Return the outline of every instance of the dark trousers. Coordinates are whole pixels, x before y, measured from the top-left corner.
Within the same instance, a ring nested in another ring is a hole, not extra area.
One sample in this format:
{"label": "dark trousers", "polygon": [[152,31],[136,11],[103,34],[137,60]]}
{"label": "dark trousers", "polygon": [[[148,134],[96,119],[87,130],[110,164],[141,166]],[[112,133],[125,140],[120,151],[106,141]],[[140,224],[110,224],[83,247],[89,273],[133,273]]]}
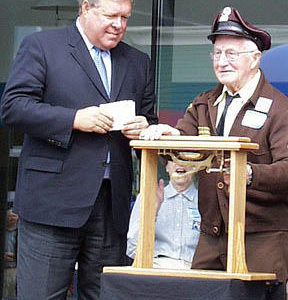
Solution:
{"label": "dark trousers", "polygon": [[71,283],[72,277],[74,271],[75,263],[78,262],[78,299],[98,299],[100,292],[100,276],[104,266],[125,265],[126,235],[120,235],[115,229],[112,221],[111,200],[111,190],[109,180],[104,180],[98,196],[91,214],[85,225],[80,228],[68,228],[51,226],[28,222],[20,218],[18,242],[17,286],[18,300],[31,300],[66,299],[67,292]]}

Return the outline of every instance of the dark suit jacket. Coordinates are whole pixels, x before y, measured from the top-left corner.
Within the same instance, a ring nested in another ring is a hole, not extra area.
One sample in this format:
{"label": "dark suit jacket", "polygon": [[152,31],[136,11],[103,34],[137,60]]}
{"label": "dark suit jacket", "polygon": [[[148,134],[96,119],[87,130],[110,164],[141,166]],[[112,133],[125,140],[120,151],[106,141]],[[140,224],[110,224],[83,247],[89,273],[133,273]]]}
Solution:
{"label": "dark suit jacket", "polygon": [[19,164],[15,204],[15,211],[26,220],[46,224],[69,227],[79,227],[84,224],[90,213],[102,182],[108,149],[111,153],[111,169],[110,174],[112,190],[112,204],[113,216],[116,228],[123,233],[127,230],[128,224],[132,177],[131,151],[128,140],[118,131],[107,134],[88,133],[72,130],[75,113],[79,109],[111,101],[135,100],[136,114],[145,116],[150,124],[157,122],[154,112],[154,87],[150,71],[150,61],[148,56],[122,42],[115,48],[111,50],[112,66],[112,80],[111,99],[109,100],[90,54],[74,23],[71,27],[35,33],[25,38],[18,52],[6,85],[1,104],[3,122],[25,132],[25,137]]}

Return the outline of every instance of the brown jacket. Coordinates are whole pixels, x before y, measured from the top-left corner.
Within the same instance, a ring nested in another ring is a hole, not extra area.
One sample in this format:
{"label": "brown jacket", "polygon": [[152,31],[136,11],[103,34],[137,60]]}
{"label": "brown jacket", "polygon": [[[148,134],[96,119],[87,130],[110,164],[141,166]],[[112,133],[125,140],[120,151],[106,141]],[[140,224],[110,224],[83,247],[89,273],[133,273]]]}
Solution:
{"label": "brown jacket", "polygon": [[[229,136],[236,136],[250,137],[251,141],[259,144],[259,150],[248,152],[247,159],[253,170],[253,181],[251,186],[247,188],[246,221],[246,232],[257,232],[283,230],[288,230],[288,98],[267,82],[262,71],[260,81],[254,94],[241,109],[233,124]],[[222,175],[218,173],[208,174],[202,170],[199,181],[199,207],[202,219],[201,230],[212,235],[219,235],[221,226],[225,225],[226,232],[228,225],[228,199],[225,192]],[[182,135],[197,135],[204,129],[210,131],[211,136],[216,135],[216,127],[217,107],[212,106],[224,87],[219,84],[215,89],[200,94],[186,112],[183,118],[178,121],[177,126]],[[252,116],[259,113],[254,109],[259,97],[265,97],[273,101],[263,126],[259,129],[248,127],[241,124],[247,110],[253,111]]]}

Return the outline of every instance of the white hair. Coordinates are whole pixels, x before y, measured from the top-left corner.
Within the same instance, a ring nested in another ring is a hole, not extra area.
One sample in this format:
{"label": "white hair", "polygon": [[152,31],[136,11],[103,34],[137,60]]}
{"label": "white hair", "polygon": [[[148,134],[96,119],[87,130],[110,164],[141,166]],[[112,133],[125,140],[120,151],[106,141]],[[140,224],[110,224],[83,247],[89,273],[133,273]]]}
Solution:
{"label": "white hair", "polygon": [[246,50],[251,51],[259,51],[258,47],[257,47],[256,43],[251,40],[244,38],[243,39],[243,45]]}

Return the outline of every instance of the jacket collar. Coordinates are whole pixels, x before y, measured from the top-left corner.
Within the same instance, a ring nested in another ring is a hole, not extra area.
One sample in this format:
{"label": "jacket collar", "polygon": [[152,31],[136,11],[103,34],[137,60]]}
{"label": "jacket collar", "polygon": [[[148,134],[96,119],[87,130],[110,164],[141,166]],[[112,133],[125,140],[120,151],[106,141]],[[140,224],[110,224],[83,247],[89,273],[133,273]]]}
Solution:
{"label": "jacket collar", "polygon": [[71,54],[87,75],[94,85],[100,92],[107,102],[112,102],[116,100],[125,77],[127,70],[128,60],[125,54],[122,50],[122,41],[114,48],[110,50],[111,54],[112,66],[111,89],[111,95],[109,99],[104,87],[101,79],[97,71],[94,63],[88,50],[86,45],[83,40],[76,26],[76,20],[72,25],[67,28],[68,32],[68,42],[69,50]]}

